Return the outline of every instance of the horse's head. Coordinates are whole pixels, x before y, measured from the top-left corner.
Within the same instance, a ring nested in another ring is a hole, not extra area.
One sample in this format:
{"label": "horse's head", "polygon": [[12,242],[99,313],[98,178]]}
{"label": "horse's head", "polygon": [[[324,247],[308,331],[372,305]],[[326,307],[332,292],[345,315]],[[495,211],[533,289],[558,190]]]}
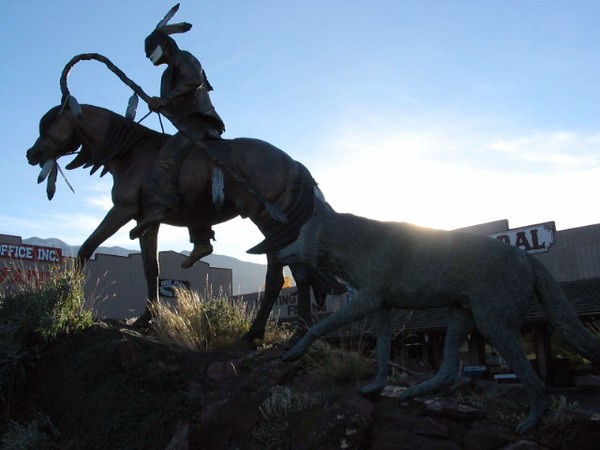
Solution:
{"label": "horse's head", "polygon": [[31,148],[26,153],[28,162],[32,165],[40,164],[41,167],[47,160],[55,160],[62,156],[74,153],[81,143],[77,136],[75,119],[72,113],[66,108],[61,111],[61,107],[54,107],[43,116],[40,122],[39,133],[39,137]]}

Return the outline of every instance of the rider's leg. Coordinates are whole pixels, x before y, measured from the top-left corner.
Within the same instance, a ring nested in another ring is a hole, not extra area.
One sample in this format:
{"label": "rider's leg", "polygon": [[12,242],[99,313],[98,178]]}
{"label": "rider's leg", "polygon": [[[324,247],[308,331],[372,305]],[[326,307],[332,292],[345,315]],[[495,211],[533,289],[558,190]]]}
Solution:
{"label": "rider's leg", "polygon": [[168,210],[178,211],[178,186],[179,170],[182,163],[189,150],[189,141],[178,132],[166,142],[159,152],[157,156],[151,172],[150,179],[147,184],[148,193],[148,197],[146,202],[147,208],[144,216],[137,226],[132,229],[130,233],[130,238],[135,239],[139,237],[146,231],[149,226],[161,222],[164,218]]}
{"label": "rider's leg", "polygon": [[189,268],[196,262],[202,258],[212,253],[213,247],[209,241],[214,240],[214,231],[209,227],[200,227],[194,226],[189,228],[190,240],[194,245],[194,248],[188,257],[181,265],[182,268]]}

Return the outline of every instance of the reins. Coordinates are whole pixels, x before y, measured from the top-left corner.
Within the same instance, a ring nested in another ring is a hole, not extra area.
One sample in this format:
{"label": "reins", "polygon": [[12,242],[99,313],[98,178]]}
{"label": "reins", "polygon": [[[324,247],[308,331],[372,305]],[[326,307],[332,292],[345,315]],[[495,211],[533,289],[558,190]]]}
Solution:
{"label": "reins", "polygon": [[[71,95],[67,85],[67,79],[73,67],[80,61],[96,60],[106,65],[108,69],[112,72],[126,85],[134,92],[128,103],[126,117],[133,120],[135,115],[139,98],[150,105],[151,97],[147,94],[120,69],[106,57],[97,53],[85,53],[74,56],[65,66],[60,77],[60,87],[64,105],[68,104],[74,114],[81,114],[81,109],[75,98]],[[166,112],[161,113],[170,120],[177,129],[181,133],[209,156],[216,166],[224,171],[242,186],[264,206],[274,220],[283,223],[288,223],[288,219],[285,213],[276,205],[266,200],[262,194],[244,177],[220,159],[218,153],[194,137],[194,133],[178,120]],[[159,120],[164,134],[164,129],[159,113]],[[152,112],[148,112],[139,122],[143,120]]]}

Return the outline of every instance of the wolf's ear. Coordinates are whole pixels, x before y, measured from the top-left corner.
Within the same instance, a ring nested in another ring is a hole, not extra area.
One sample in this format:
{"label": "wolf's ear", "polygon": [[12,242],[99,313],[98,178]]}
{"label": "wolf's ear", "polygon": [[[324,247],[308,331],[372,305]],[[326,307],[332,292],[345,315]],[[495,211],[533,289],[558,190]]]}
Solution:
{"label": "wolf's ear", "polygon": [[322,217],[332,212],[334,212],[333,208],[323,199],[316,196],[315,195],[314,204],[314,209],[313,216],[316,217]]}

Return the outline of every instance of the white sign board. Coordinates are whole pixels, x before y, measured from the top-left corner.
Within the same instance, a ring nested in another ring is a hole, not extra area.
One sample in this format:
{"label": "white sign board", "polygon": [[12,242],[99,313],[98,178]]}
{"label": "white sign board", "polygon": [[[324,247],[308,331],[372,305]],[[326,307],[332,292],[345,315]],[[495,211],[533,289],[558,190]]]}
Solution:
{"label": "white sign board", "polygon": [[554,221],[542,224],[535,225],[503,231],[489,236],[517,247],[529,253],[536,253],[547,252],[554,243],[555,226]]}

